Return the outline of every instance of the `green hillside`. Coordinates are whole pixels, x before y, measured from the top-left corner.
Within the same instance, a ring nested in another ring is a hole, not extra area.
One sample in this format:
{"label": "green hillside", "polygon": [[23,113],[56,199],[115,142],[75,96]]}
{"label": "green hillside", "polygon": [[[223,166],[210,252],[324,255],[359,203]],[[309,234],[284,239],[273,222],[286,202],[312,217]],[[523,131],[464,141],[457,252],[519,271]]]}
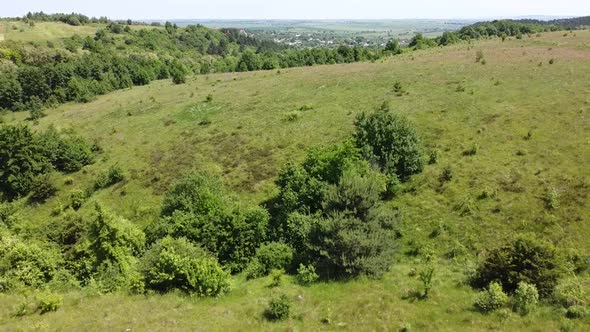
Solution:
{"label": "green hillside", "polygon": [[[276,196],[279,189],[274,181],[287,161],[302,162],[309,148],[340,143],[353,135],[355,118],[362,112],[371,113],[386,103],[392,112],[407,117],[424,144],[424,159],[434,159],[402,185],[396,197],[383,203],[387,209],[400,211],[402,221],[392,267],[380,280],[364,277],[343,281],[321,281],[304,288],[290,274],[279,287],[269,287],[269,277],[247,280],[244,272],[231,276],[231,292],[214,298],[201,298],[180,293],[129,295],[125,291],[103,294],[92,286],[54,291],[64,298],[58,310],[41,315],[34,312],[39,290],[0,292],[0,329],[5,330],[350,330],[581,331],[590,329],[590,313],[573,320],[556,298],[546,298],[526,317],[511,311],[509,306],[487,315],[475,310],[473,304],[478,291],[468,286],[467,277],[491,250],[513,240],[517,234],[530,234],[555,246],[563,258],[571,248],[587,265],[590,255],[590,167],[590,30],[567,32],[551,32],[503,40],[497,38],[430,48],[367,62],[259,71],[188,76],[186,84],[177,85],[166,79],[111,92],[84,104],[71,102],[47,109],[36,125],[27,120],[28,112],[3,112],[0,120],[6,124],[27,123],[38,133],[53,127],[59,132],[73,132],[100,148],[93,163],[72,174],[52,173],[51,179],[59,191],[44,203],[31,203],[26,197],[11,203],[18,215],[3,230],[30,240],[71,219],[86,220],[95,213],[95,203],[143,230],[161,217],[162,200],[173,183],[195,168],[218,177],[242,204],[259,205]],[[590,276],[587,270],[574,274],[565,257],[558,288],[576,284],[575,306],[587,311],[590,305]],[[67,209],[73,191],[93,187],[98,177],[114,166],[123,171],[125,179],[108,188],[95,190],[78,211]],[[263,313],[270,298],[284,292],[292,301],[291,318],[278,322],[266,320]],[[429,265],[435,269],[429,298],[414,295],[422,288],[420,274]],[[67,37],[64,29],[57,34],[46,30],[51,39]],[[47,38],[36,34],[23,39]]]}

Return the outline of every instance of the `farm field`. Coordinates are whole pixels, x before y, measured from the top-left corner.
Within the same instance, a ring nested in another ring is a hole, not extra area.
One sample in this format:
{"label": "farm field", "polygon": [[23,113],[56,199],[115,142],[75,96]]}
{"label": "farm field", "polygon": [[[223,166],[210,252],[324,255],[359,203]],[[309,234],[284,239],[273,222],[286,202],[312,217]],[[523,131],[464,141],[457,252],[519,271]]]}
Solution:
{"label": "farm field", "polygon": [[[545,302],[525,318],[508,310],[484,315],[472,309],[477,292],[466,284],[466,275],[484,253],[511,239],[516,233],[531,234],[562,248],[574,248],[583,253],[590,253],[590,116],[590,31],[552,32],[503,40],[496,38],[420,50],[369,62],[261,71],[190,76],[186,84],[175,85],[168,79],[109,93],[87,103],[69,103],[47,110],[33,130],[71,130],[104,148],[95,163],[71,175],[53,174],[59,192],[42,205],[19,202],[20,213],[30,231],[50,228],[54,208],[68,201],[70,190],[90,187],[97,176],[113,165],[121,166],[128,175],[125,181],[95,193],[90,200],[143,228],[159,217],[163,195],[181,175],[196,168],[219,176],[227,187],[246,203],[260,204],[276,195],[275,179],[287,161],[302,161],[309,148],[343,141],[352,135],[354,119],[361,112],[373,112],[385,102],[393,112],[408,117],[428,151],[438,151],[438,160],[402,185],[402,194],[387,203],[389,207],[399,209],[404,221],[393,267],[381,280],[362,278],[345,282],[321,282],[307,287],[299,286],[290,275],[278,289],[294,300],[291,318],[281,322],[268,322],[262,314],[269,299],[278,292],[267,277],[248,281],[242,273],[231,277],[232,291],[217,298],[206,299],[175,293],[156,295],[99,294],[92,289],[65,292],[63,305],[55,312],[14,317],[15,304],[32,302],[35,294],[0,293],[0,329],[8,331],[29,330],[297,330],[423,330],[582,331],[590,329],[590,316],[576,320],[566,319],[562,310]],[[421,257],[407,253],[427,249],[433,253],[435,272],[431,296],[424,301],[407,295],[421,286],[415,271],[422,266]],[[43,32],[6,30],[6,39],[36,40],[67,37],[72,31],[54,28],[54,23],[38,23]],[[0,119],[8,124],[24,121],[29,114],[4,112]],[[587,272],[573,278],[589,290],[590,276]],[[552,193],[558,197],[559,208],[547,208],[547,197]],[[92,35],[96,28],[88,25],[75,33]],[[90,201],[79,210],[82,215],[94,211]],[[393,91],[398,81],[406,93],[401,96]],[[441,184],[441,174],[451,172],[451,180]]]}

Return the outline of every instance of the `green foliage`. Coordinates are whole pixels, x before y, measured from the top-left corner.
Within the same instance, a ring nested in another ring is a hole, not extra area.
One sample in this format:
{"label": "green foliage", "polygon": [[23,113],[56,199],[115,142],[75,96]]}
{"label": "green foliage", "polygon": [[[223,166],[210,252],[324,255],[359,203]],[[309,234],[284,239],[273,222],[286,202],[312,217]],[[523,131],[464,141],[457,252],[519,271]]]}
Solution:
{"label": "green foliage", "polygon": [[51,164],[58,170],[69,173],[78,171],[84,166],[91,164],[94,160],[94,153],[91,146],[81,137],[70,134],[60,135],[52,126],[49,129],[38,136],[39,145]]}
{"label": "green foliage", "polygon": [[317,218],[311,227],[308,237],[309,256],[308,261],[314,264],[320,276],[324,278],[345,278],[363,275],[379,277],[388,270],[392,260],[392,254],[394,247],[398,217],[390,212],[382,212],[372,211],[365,221],[342,212],[338,212],[324,218]]}
{"label": "green foliage", "polygon": [[558,261],[555,250],[552,246],[528,236],[519,236],[513,242],[491,250],[483,262],[478,266],[476,274],[473,278],[472,283],[475,287],[483,287],[493,281],[499,281],[507,292],[511,293],[515,292],[520,282],[525,282],[533,285],[537,288],[540,297],[544,298],[551,295],[557,283],[559,275],[558,268]]}
{"label": "green foliage", "polygon": [[372,114],[368,115],[363,112],[357,116],[355,123],[356,130],[354,135],[356,144],[365,158],[374,163],[387,173],[394,173],[398,175],[400,179],[406,179],[413,174],[419,173],[423,170],[422,147],[421,142],[416,132],[409,122],[404,118],[389,111],[388,107],[384,107]]}
{"label": "green foliage", "polygon": [[477,62],[478,63],[484,59],[484,55],[482,50],[478,50],[476,53],[475,62]]}
{"label": "green foliage", "polygon": [[[89,225],[88,234],[89,243],[88,248],[91,254],[92,264],[93,271],[98,272],[98,279],[106,280],[110,282],[114,280],[123,287],[128,286],[128,282],[133,279],[135,271],[136,257],[143,251],[145,243],[145,237],[144,233],[128,221],[120,217],[113,216],[105,211],[97,203],[96,208],[96,216]],[[109,285],[106,290],[114,290],[118,288],[117,285]]]}
{"label": "green foliage", "polygon": [[118,165],[111,166],[105,173],[99,174],[96,179],[93,186],[95,191],[97,190],[109,187],[115,184],[125,180],[125,176],[123,171]]}
{"label": "green foliage", "polygon": [[58,190],[56,186],[52,182],[50,174],[43,174],[34,179],[32,186],[32,189],[30,197],[30,201],[40,203],[44,203],[46,200],[55,195]]}
{"label": "green foliage", "polygon": [[81,190],[77,189],[70,191],[69,199],[70,201],[69,205],[72,209],[77,210],[81,208],[84,203],[87,199],[88,198],[85,192]]}
{"label": "green foliage", "polygon": [[0,243],[0,276],[2,279],[1,287],[3,291],[15,287],[23,286],[39,287],[50,281],[53,277],[62,261],[59,254],[50,249],[28,241],[26,242],[15,237],[3,234]]}
{"label": "green foliage", "polygon": [[423,298],[427,298],[428,297],[433,285],[433,278],[435,273],[435,269],[434,266],[426,266],[419,274],[419,278],[422,283],[423,289],[424,289],[423,294]]}
{"label": "green foliage", "polygon": [[576,305],[568,308],[566,312],[566,317],[570,319],[582,319],[590,315],[590,310],[587,308],[583,306]]}
{"label": "green foliage", "polygon": [[300,285],[309,285],[317,281],[319,278],[318,274],[317,274],[314,266],[310,264],[310,265],[305,266],[307,265],[300,264],[298,270],[297,268],[297,273],[296,277],[297,281]]}
{"label": "green foliage", "polygon": [[560,195],[558,191],[554,189],[553,189],[549,191],[548,191],[545,197],[545,205],[547,209],[554,210],[559,208],[560,204]]}
{"label": "green foliage", "polygon": [[385,47],[385,51],[389,51],[390,52],[394,55],[401,54],[402,52],[401,46],[400,45],[397,39],[392,39],[387,42]]}
{"label": "green foliage", "polygon": [[411,47],[417,50],[424,49],[425,49],[436,46],[436,41],[432,39],[426,38],[421,34],[420,33],[416,35],[415,35],[410,42],[409,47]]}
{"label": "green foliage", "polygon": [[276,321],[284,320],[289,318],[292,304],[291,300],[284,294],[282,294],[272,299],[271,299],[263,315],[269,320]]}
{"label": "green foliage", "polygon": [[63,297],[57,294],[49,292],[45,292],[37,295],[37,310],[42,314],[56,311],[62,305],[63,301]]}
{"label": "green foliage", "polygon": [[217,296],[230,290],[229,273],[225,272],[217,262],[217,260],[209,256],[201,249],[195,246],[184,238],[176,239],[166,237],[153,244],[141,259],[141,269],[144,276],[147,288],[162,291],[168,291],[174,289],[178,289],[201,296]]}
{"label": "green foliage", "polygon": [[479,293],[476,299],[474,304],[475,308],[481,312],[486,313],[492,312],[505,306],[508,300],[508,296],[504,292],[500,283],[492,282],[487,289]]}
{"label": "green foliage", "polygon": [[293,251],[291,247],[282,243],[272,242],[261,246],[256,252],[255,258],[264,268],[263,275],[269,274],[272,270],[285,270],[289,268],[292,262],[293,256]]}
{"label": "green foliage", "polygon": [[369,171],[364,176],[357,174],[357,171],[352,170],[348,170],[343,173],[337,186],[331,186],[326,198],[325,207],[325,211],[345,211],[360,219],[366,219],[370,211],[377,206],[380,201],[381,195],[386,191],[386,178],[381,173],[374,171]]}
{"label": "green foliage", "polygon": [[31,189],[34,181],[36,177],[48,171],[50,166],[42,148],[37,142],[33,133],[27,126],[0,126],[0,192],[4,198],[10,200],[27,194]]}
{"label": "green foliage", "polygon": [[269,287],[274,288],[281,286],[281,285],[283,281],[283,277],[285,273],[285,271],[281,269],[275,269],[270,271],[270,282]]}
{"label": "green foliage", "polygon": [[266,275],[266,268],[257,258],[253,258],[244,270],[244,273],[248,281],[249,280],[254,279],[262,277]]}
{"label": "green foliage", "polygon": [[539,295],[537,289],[534,285],[523,282],[519,282],[517,289],[514,293],[513,302],[513,310],[524,316],[530,313],[538,303],[539,299]]}
{"label": "green foliage", "polygon": [[164,198],[161,218],[147,230],[149,242],[153,242],[168,235],[176,238],[185,237],[209,251],[216,254],[222,264],[226,265],[234,272],[238,272],[245,268],[260,245],[265,241],[269,217],[267,212],[263,209],[258,207],[241,207],[226,194],[220,182],[215,178],[206,174],[193,172],[176,183]]}

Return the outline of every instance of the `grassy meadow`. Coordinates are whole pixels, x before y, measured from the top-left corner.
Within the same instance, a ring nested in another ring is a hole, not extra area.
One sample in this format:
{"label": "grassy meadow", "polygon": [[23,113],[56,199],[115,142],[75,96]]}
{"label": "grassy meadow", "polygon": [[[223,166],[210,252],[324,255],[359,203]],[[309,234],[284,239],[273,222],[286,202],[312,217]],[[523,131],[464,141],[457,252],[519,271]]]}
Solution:
{"label": "grassy meadow", "polygon": [[[590,329],[590,318],[568,321],[561,310],[545,303],[525,318],[505,310],[487,315],[472,310],[475,291],[465,284],[466,275],[481,254],[520,233],[532,233],[561,247],[572,247],[583,253],[590,253],[590,117],[590,30],[568,33],[558,32],[503,41],[496,39],[413,52],[376,62],[239,73],[214,74],[191,77],[185,85],[174,85],[167,80],[112,93],[85,104],[66,104],[50,110],[33,128],[71,129],[104,149],[95,163],[70,176],[55,175],[60,192],[43,205],[22,204],[22,217],[40,231],[50,223],[52,210],[67,202],[70,190],[88,188],[99,173],[117,164],[128,174],[126,182],[98,192],[91,197],[113,212],[143,226],[158,217],[162,194],[185,172],[197,168],[217,174],[242,199],[258,204],[271,197],[276,189],[273,182],[281,167],[289,160],[301,160],[309,147],[338,142],[350,136],[356,113],[374,110],[386,101],[393,111],[409,117],[429,151],[438,151],[439,159],[403,186],[403,195],[389,203],[401,209],[404,223],[397,262],[383,280],[362,279],[346,282],[319,283],[308,287],[298,286],[287,276],[280,289],[294,300],[293,316],[288,321],[272,323],[261,316],[269,298],[276,292],[265,278],[249,281],[240,275],[233,277],[232,292],[217,299],[200,299],[177,294],[138,296],[122,294],[99,295],[91,290],[67,293],[58,312],[12,317],[16,305],[29,303],[35,294],[0,294],[0,329],[8,331],[31,330],[253,330],[313,331],[318,330],[362,330],[395,331],[403,329],[453,331],[581,331]],[[421,285],[413,270],[421,267],[420,259],[404,253],[425,247],[435,253],[436,268],[431,298],[421,301],[407,296]],[[24,41],[48,37],[35,34],[37,27],[54,23],[40,23],[19,35]],[[24,121],[26,113],[3,113],[3,122]],[[61,39],[70,32],[61,26],[44,32]],[[552,210],[546,206],[549,193],[556,193],[560,206]],[[6,39],[11,39],[20,32],[6,28]],[[394,83],[400,82],[406,94],[394,92]],[[452,181],[441,182],[443,172],[452,173]],[[580,280],[590,288],[588,271]],[[484,59],[476,63],[476,52],[481,51]]]}

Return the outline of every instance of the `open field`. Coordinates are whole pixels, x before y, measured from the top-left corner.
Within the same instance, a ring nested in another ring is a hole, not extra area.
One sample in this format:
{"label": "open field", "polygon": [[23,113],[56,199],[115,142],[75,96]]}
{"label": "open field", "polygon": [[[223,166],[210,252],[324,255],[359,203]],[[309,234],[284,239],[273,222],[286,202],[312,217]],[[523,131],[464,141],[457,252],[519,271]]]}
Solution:
{"label": "open field", "polygon": [[[267,287],[268,278],[248,281],[241,275],[233,277],[233,291],[217,299],[190,298],[179,294],[136,296],[122,294],[98,295],[90,289],[66,294],[63,306],[56,313],[11,317],[16,305],[29,302],[35,294],[0,294],[0,329],[8,331],[29,330],[300,330],[398,330],[410,324],[413,330],[468,331],[494,330],[511,331],[582,331],[590,329],[590,316],[582,320],[566,320],[560,309],[545,304],[525,318],[513,313],[483,315],[471,309],[475,292],[464,283],[465,275],[479,255],[520,233],[532,233],[561,247],[577,248],[582,253],[590,252],[590,50],[590,30],[566,34],[559,32],[508,40],[496,39],[413,52],[376,62],[190,77],[185,85],[174,85],[169,81],[158,81],[148,85],[111,93],[86,104],[66,104],[50,110],[34,128],[72,129],[105,149],[95,163],[70,176],[55,175],[60,192],[42,206],[22,203],[23,218],[39,231],[48,226],[52,209],[68,200],[69,190],[88,187],[100,173],[112,165],[120,165],[129,176],[126,181],[92,196],[110,210],[144,227],[158,215],[161,199],[171,182],[192,168],[203,169],[221,176],[226,184],[243,199],[257,204],[272,196],[276,189],[272,181],[287,160],[301,160],[308,147],[342,141],[352,133],[354,116],[389,101],[391,109],[410,118],[428,149],[440,151],[439,161],[404,185],[404,193],[389,204],[400,208],[404,221],[404,236],[400,241],[398,262],[383,280],[364,279],[347,282],[320,283],[309,287],[299,287],[288,277],[280,289],[294,300],[292,319],[278,323],[267,322],[261,315],[268,300],[278,290]],[[425,301],[405,299],[408,292],[419,287],[419,280],[409,272],[419,265],[417,258],[402,254],[418,243],[435,251],[436,271],[432,297]],[[52,23],[39,23],[30,31],[7,30],[7,39],[35,40],[67,37],[72,32]],[[560,207],[551,211],[545,207],[545,199],[550,191],[558,192]],[[467,250],[466,256],[448,260],[445,255],[459,243]],[[2,113],[4,122],[23,121],[28,113]],[[439,178],[445,168],[452,169],[453,179],[442,187]],[[409,94],[397,97],[392,88],[398,80]],[[97,27],[84,27],[75,32],[93,34]],[[475,61],[477,50],[483,52],[484,64]],[[588,272],[579,278],[587,287],[590,282]],[[56,25],[44,27],[41,36],[35,31],[43,24]],[[493,193],[482,199],[482,192]],[[71,177],[74,184],[64,184]]]}

